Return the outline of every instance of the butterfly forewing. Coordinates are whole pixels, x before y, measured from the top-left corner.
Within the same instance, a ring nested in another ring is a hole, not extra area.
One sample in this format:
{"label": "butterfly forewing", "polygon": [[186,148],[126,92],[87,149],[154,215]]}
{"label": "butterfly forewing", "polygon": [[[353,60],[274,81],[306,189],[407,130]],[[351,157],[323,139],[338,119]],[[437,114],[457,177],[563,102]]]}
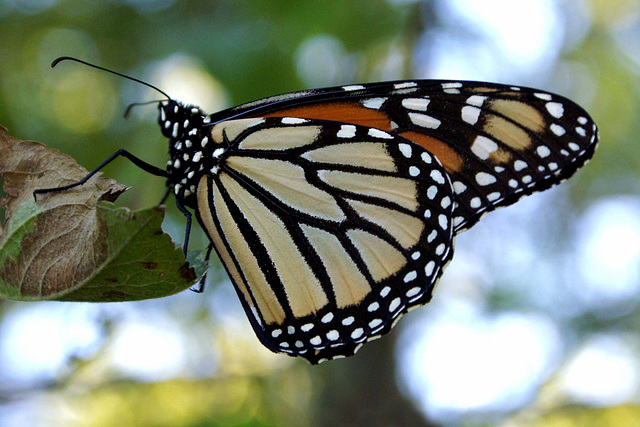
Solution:
{"label": "butterfly forewing", "polygon": [[215,125],[211,132],[231,147],[221,159],[216,173],[204,176],[198,186],[198,213],[232,279],[258,337],[270,350],[303,356],[313,363],[354,353],[361,344],[388,331],[396,319],[409,308],[429,301],[434,284],[452,255],[452,236],[453,188],[441,163],[424,149],[401,137],[371,127],[297,118],[266,118],[228,121]]}
{"label": "butterfly forewing", "polygon": [[480,82],[424,81],[418,80],[345,86],[286,94],[239,106],[230,111],[235,115],[292,116],[333,120],[370,126],[404,137],[425,148],[442,162],[454,186],[457,205],[454,218],[456,232],[472,226],[485,212],[514,203],[521,197],[550,187],[569,177],[593,155],[597,141],[597,129],[590,117],[582,108],[566,98],[533,89]]}

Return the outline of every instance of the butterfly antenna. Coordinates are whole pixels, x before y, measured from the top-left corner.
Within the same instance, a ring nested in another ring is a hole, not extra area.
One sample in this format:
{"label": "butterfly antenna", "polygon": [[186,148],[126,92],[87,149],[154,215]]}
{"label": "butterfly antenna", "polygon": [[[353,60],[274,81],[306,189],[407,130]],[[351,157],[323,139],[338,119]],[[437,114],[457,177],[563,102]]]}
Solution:
{"label": "butterfly antenna", "polygon": [[124,118],[127,119],[131,111],[134,107],[146,105],[150,104],[154,104],[165,100],[151,100],[153,101],[140,102],[132,103],[128,105],[124,113]]}
{"label": "butterfly antenna", "polygon": [[51,66],[53,68],[59,63],[66,60],[74,61],[88,66],[97,69],[119,76],[129,80],[134,81],[155,90],[165,96],[169,100],[173,100],[168,94],[157,87],[151,84],[136,78],[115,71],[90,63],[73,57],[65,56],[56,58],[52,63]]}

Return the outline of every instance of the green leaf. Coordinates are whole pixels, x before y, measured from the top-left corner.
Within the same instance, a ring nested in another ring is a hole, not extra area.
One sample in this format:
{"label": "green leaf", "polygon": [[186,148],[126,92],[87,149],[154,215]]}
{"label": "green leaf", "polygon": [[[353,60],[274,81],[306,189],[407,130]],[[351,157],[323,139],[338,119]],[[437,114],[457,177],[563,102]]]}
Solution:
{"label": "green leaf", "polygon": [[7,195],[0,203],[4,211],[5,222],[0,232],[0,298],[25,301],[52,300],[98,302],[125,301],[164,297],[181,291],[193,285],[196,279],[196,271],[188,266],[181,251],[161,229],[165,208],[158,207],[132,212],[125,208],[115,208],[111,203],[100,200],[113,200],[127,188],[113,181],[96,175],[83,185],[62,191],[52,191],[39,195],[36,202],[33,195],[34,189],[53,188],[77,181],[88,173],[68,156],[46,148],[40,143],[17,140],[6,135],[6,130],[0,127],[0,176],[3,180],[3,188]]}
{"label": "green leaf", "polygon": [[176,248],[169,236],[161,231],[161,226],[164,216],[164,209],[158,207],[132,212],[125,208],[115,209],[99,206],[98,213],[106,223],[108,235],[109,256],[97,271],[96,275],[74,290],[54,299],[66,301],[87,301],[96,302],[129,301],[163,297],[180,292],[193,285],[196,279],[196,272],[186,264],[181,248]]}

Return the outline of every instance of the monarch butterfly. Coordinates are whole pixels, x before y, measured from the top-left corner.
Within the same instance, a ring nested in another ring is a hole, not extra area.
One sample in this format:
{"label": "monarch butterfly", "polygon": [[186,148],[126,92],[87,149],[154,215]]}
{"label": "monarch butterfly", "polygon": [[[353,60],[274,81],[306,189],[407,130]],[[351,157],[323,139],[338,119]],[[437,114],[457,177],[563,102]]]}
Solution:
{"label": "monarch butterfly", "polygon": [[327,360],[352,355],[365,343],[386,334],[406,311],[430,301],[434,286],[453,254],[453,236],[475,224],[485,212],[514,203],[523,196],[552,187],[571,176],[592,157],[598,140],[597,126],[581,107],[561,96],[529,88],[482,82],[431,80],[398,81],[305,90],[269,97],[208,115],[196,106],[180,103],[148,83],[67,56],[53,62],[52,66],[67,58],[137,81],[161,92],[167,99],[158,102],[160,128],[169,141],[169,156],[166,170],[148,164],[121,149],[79,182],[56,190],[78,186],[114,158],[123,155],[148,172],[166,177],[168,188],[187,217],[186,251],[192,208],[228,272],[256,335],[269,350],[302,357],[314,364]]}

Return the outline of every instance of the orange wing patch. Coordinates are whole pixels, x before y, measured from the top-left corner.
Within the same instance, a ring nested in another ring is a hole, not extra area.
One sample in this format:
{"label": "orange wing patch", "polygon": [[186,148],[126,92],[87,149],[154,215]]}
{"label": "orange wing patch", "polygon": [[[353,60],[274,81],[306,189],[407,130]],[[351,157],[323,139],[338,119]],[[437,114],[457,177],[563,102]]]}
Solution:
{"label": "orange wing patch", "polygon": [[387,131],[393,131],[390,119],[386,114],[378,110],[365,107],[357,102],[330,102],[324,103],[297,106],[259,115],[262,117],[297,117],[309,119],[318,119],[352,123],[353,124],[362,125]]}
{"label": "orange wing patch", "polygon": [[444,141],[429,135],[414,131],[406,131],[398,134],[399,135],[410,140],[423,147],[438,158],[447,172],[451,174],[457,172],[459,172],[463,169],[465,161],[457,151]]}

